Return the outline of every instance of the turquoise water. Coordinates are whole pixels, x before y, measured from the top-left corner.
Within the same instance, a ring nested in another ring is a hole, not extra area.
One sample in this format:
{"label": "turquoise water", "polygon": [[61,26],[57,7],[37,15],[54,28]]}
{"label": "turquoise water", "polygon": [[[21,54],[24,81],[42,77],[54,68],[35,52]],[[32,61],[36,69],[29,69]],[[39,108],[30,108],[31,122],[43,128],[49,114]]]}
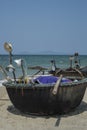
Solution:
{"label": "turquoise water", "polygon": [[[22,75],[21,68],[17,66],[15,62],[14,61],[16,59],[20,59],[20,58],[24,60],[24,64],[25,70],[27,74],[33,74],[37,71],[35,70],[27,69],[28,67],[35,66],[40,66],[45,67],[50,69],[51,67],[51,63],[50,61],[54,59],[56,63],[56,66],[60,68],[65,68],[69,67],[69,57],[71,56],[67,55],[13,55],[12,59],[13,57],[13,64],[16,69],[15,72],[17,77]],[[7,55],[1,55],[0,58],[0,65],[4,67],[4,68],[9,65],[9,56]],[[79,57],[81,66],[87,66],[87,55],[82,55],[80,56]],[[0,70],[0,79],[4,79],[4,77],[2,73],[1,72]],[[12,76],[9,72],[8,75]]]}

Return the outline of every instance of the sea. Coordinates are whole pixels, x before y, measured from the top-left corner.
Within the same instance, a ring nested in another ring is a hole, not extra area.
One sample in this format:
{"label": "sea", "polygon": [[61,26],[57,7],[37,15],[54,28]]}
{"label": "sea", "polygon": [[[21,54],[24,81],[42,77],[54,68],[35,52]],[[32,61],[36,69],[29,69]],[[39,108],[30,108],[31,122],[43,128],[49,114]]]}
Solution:
{"label": "sea", "polygon": [[[38,70],[34,70],[29,68],[29,67],[38,66],[44,67],[49,69],[48,70],[52,69],[51,68],[51,60],[55,60],[56,66],[56,67],[61,68],[66,68],[70,66],[70,61],[69,59],[71,55],[12,55],[12,63],[15,68],[15,73],[16,77],[20,77],[22,74],[22,72],[21,67],[17,66],[17,64],[13,61],[17,59],[21,59],[23,60],[23,64],[25,71],[25,72],[27,75],[31,75],[35,74]],[[0,55],[0,84],[2,84],[2,83],[5,79],[5,77],[3,72],[1,68],[6,69],[6,67],[10,64],[10,60],[9,55]],[[79,55],[78,57],[80,65],[83,66],[87,66],[87,55]],[[6,70],[7,75],[8,75],[13,78],[13,76],[11,72],[7,72]],[[73,64],[74,66],[74,62],[73,60]]]}

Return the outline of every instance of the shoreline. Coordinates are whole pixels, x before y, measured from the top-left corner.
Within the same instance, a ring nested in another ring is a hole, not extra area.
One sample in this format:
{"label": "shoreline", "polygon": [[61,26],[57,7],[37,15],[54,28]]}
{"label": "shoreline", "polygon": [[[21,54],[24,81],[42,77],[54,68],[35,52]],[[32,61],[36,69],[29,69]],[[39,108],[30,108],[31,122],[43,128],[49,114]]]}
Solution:
{"label": "shoreline", "polygon": [[5,87],[0,87],[0,130],[25,130],[23,129],[30,130],[59,130],[57,129],[62,130],[83,130],[81,129],[86,130],[87,128],[87,89],[86,91],[83,99],[81,103],[76,109],[69,113],[62,115],[46,116],[42,116],[28,115],[21,112],[14,107],[11,102],[7,94]]}

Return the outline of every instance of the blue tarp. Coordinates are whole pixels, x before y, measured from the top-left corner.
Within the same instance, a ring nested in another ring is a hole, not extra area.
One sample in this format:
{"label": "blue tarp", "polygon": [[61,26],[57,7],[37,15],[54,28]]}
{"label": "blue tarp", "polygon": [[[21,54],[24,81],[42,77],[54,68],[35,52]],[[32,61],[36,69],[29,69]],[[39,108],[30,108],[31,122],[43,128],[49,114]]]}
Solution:
{"label": "blue tarp", "polygon": [[[52,83],[56,83],[59,78],[60,77],[52,76],[41,76],[37,77],[35,80],[34,78],[34,82],[44,84]],[[66,82],[70,82],[72,81],[66,78],[62,78],[61,82],[63,83]]]}

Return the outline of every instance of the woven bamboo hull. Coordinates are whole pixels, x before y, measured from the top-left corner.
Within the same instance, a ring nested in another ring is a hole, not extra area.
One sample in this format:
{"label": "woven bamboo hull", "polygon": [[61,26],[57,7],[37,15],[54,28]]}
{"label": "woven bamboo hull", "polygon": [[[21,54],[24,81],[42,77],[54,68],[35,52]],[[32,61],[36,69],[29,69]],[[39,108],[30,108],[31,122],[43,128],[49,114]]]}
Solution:
{"label": "woven bamboo hull", "polygon": [[52,91],[53,87],[52,85],[41,85],[43,86],[38,85],[34,86],[30,85],[23,87],[22,88],[20,84],[15,86],[16,85],[11,84],[11,85],[7,83],[4,83],[4,87],[5,86],[10,99],[14,106],[21,111],[27,113],[31,114],[44,115],[61,114],[66,113],[77,107],[81,102],[83,98],[86,89],[87,83],[87,82],[83,81],[83,82],[63,85],[60,85],[59,88],[57,95],[52,95]]}

